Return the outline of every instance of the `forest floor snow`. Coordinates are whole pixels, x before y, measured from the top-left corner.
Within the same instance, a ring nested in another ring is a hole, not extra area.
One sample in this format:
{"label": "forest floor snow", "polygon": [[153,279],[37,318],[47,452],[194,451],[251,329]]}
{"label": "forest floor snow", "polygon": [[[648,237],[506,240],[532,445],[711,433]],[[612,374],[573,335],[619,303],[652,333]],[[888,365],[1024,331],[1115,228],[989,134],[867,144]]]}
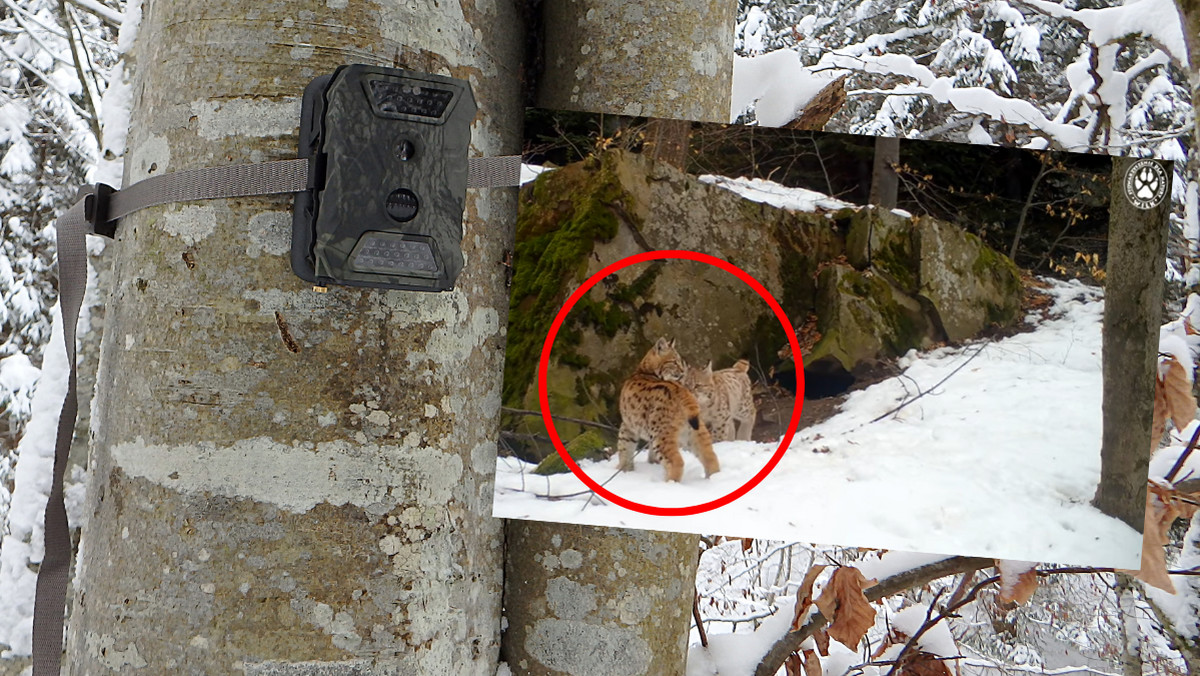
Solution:
{"label": "forest floor snow", "polygon": [[[596,496],[573,474],[532,475],[532,466],[510,456],[498,459],[494,515],[500,517],[757,538],[1137,569],[1142,535],[1089,505],[1100,477],[1102,291],[1078,282],[1048,281],[1053,305],[1045,315],[1031,314],[1032,331],[993,341],[981,341],[904,356],[901,375],[849,394],[837,415],[798,432],[776,467],[757,487],[728,505],[691,516],[655,516],[636,512]],[[617,472],[616,458],[582,463],[583,471],[619,497],[660,507],[683,507],[712,501],[738,489],[763,469],[779,443],[725,442],[714,445],[722,470],[706,480],[697,458],[685,452],[683,481],[667,484],[660,466],[646,463],[645,451],[639,451],[633,472]],[[926,393],[897,411],[892,410],[919,392]]]}

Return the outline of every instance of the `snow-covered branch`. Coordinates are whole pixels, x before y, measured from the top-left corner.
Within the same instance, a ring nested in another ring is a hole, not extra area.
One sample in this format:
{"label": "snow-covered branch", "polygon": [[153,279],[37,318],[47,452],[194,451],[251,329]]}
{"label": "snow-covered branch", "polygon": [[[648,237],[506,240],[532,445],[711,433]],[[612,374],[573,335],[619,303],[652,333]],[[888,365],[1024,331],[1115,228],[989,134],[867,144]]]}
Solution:
{"label": "snow-covered branch", "polygon": [[[873,602],[910,588],[923,585],[940,578],[967,572],[971,572],[995,565],[995,560],[973,557],[953,557],[901,572],[880,581],[862,592],[868,601]],[[773,676],[782,666],[790,654],[797,651],[806,640],[828,624],[829,618],[816,611],[802,627],[787,633],[772,646],[763,657],[755,671],[755,676]]]}
{"label": "snow-covered branch", "polygon": [[67,0],[73,5],[96,16],[111,27],[118,28],[122,25],[123,14],[95,0]]}
{"label": "snow-covered branch", "polygon": [[1098,46],[1117,43],[1128,37],[1141,36],[1162,48],[1179,67],[1186,68],[1188,61],[1185,40],[1177,8],[1173,0],[1140,0],[1117,6],[1094,9],[1072,9],[1048,0],[1017,0],[1023,4],[1036,9],[1050,16],[1067,19],[1078,23],[1089,30],[1088,42]]}

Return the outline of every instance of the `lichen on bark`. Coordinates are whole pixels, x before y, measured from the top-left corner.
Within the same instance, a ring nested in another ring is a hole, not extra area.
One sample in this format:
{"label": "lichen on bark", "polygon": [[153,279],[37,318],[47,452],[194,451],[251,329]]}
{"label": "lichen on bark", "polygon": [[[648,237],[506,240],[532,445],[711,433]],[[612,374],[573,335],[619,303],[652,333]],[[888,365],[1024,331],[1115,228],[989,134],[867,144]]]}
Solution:
{"label": "lichen on bark", "polygon": [[[502,532],[489,513],[508,297],[500,261],[509,247],[516,204],[511,190],[468,194],[463,243],[466,266],[454,292],[426,294],[338,287],[319,295],[292,274],[282,237],[262,228],[288,228],[289,198],[271,196],[149,208],[122,221],[114,247],[115,281],[108,309],[99,402],[75,608],[69,627],[67,670],[81,674],[157,672],[283,674],[350,673],[377,674],[494,674],[498,654]],[[125,183],[184,169],[295,157],[300,94],[309,80],[349,60],[435,72],[471,80],[482,109],[473,126],[472,151],[479,155],[510,154],[517,146],[520,114],[516,12],[501,7],[402,5],[364,0],[260,4],[166,1],[146,5],[135,53],[139,64]]]}

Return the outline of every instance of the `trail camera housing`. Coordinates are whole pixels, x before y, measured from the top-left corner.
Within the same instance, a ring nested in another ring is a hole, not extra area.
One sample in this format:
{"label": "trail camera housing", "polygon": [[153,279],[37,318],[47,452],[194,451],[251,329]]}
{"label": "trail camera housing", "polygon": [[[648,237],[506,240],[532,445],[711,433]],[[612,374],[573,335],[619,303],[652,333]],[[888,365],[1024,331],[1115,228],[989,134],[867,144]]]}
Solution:
{"label": "trail camera housing", "polygon": [[451,290],[462,268],[462,218],[467,184],[470,126],[477,109],[469,83],[462,80],[386,67],[348,65],[313,80],[305,89],[301,117],[299,156],[310,159],[310,189],[296,195],[293,214],[292,267],[300,278],[320,286],[335,284],[424,291]]}

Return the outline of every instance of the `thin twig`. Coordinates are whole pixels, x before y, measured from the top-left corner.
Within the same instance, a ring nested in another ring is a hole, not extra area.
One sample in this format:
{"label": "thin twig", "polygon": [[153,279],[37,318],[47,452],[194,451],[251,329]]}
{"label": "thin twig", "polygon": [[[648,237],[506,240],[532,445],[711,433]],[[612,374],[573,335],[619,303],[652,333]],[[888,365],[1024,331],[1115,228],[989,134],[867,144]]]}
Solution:
{"label": "thin twig", "polygon": [[103,22],[112,27],[119,29],[124,17],[123,13],[93,0],[68,0],[74,5],[96,17]]}
{"label": "thin twig", "polygon": [[[103,146],[96,94],[88,80],[83,61],[80,55],[81,45],[77,43],[72,26],[71,15],[65,0],[59,0],[58,4],[77,76],[84,93],[84,101],[91,116],[88,122],[98,147]],[[79,35],[83,34],[82,27]]]}
{"label": "thin twig", "polygon": [[[939,578],[993,566],[995,559],[975,557],[951,557],[886,578],[863,592],[868,601],[872,602]],[[830,620],[821,613],[816,611],[806,624],[799,628],[788,632],[775,643],[760,661],[754,672],[754,676],[773,676],[791,653],[796,651],[805,640],[826,626]]]}
{"label": "thin twig", "polygon": [[697,591],[694,596],[693,611],[693,615],[697,628],[701,644],[704,648],[708,648],[708,641],[702,618],[701,619],[699,603],[700,597]]}
{"label": "thin twig", "polygon": [[1168,483],[1174,483],[1175,478],[1184,465],[1200,439],[1200,426],[1197,427],[1186,448],[1173,465],[1164,478]]}
{"label": "thin twig", "polygon": [[971,571],[965,574],[959,585],[949,598],[947,602],[948,605],[954,605],[963,597],[977,573],[977,571]]}
{"label": "thin twig", "polygon": [[917,396],[904,402],[890,410],[870,421],[872,423],[877,422],[895,413],[921,398],[936,389],[961,370],[983,351],[990,344],[984,341],[977,350],[968,358],[946,376],[925,391],[920,391]]}
{"label": "thin twig", "polygon": [[[546,499],[552,501],[558,501],[578,497],[589,494],[594,494],[593,490],[589,489],[584,491],[580,491],[575,493],[558,495],[542,495],[534,493],[535,497]],[[621,473],[621,470],[617,470],[606,480],[599,485],[605,486],[614,479],[617,475]]]}
{"label": "thin twig", "polygon": [[894,659],[892,667],[888,672],[886,676],[892,676],[901,665],[907,654],[917,646],[921,637],[929,630],[966,603],[973,602],[978,592],[983,586],[999,579],[998,577],[993,577],[974,586],[968,594],[956,604],[951,605],[939,612],[937,618],[933,618],[934,607],[943,590],[939,590],[932,600],[926,612],[926,619],[919,629],[911,636]]}
{"label": "thin twig", "polygon": [[[556,419],[577,424],[599,428],[614,432],[618,431],[616,427],[602,423],[575,418],[560,416],[551,416]],[[506,407],[502,407],[502,411],[508,413],[538,417],[542,416],[542,412],[522,409],[518,409]]]}

